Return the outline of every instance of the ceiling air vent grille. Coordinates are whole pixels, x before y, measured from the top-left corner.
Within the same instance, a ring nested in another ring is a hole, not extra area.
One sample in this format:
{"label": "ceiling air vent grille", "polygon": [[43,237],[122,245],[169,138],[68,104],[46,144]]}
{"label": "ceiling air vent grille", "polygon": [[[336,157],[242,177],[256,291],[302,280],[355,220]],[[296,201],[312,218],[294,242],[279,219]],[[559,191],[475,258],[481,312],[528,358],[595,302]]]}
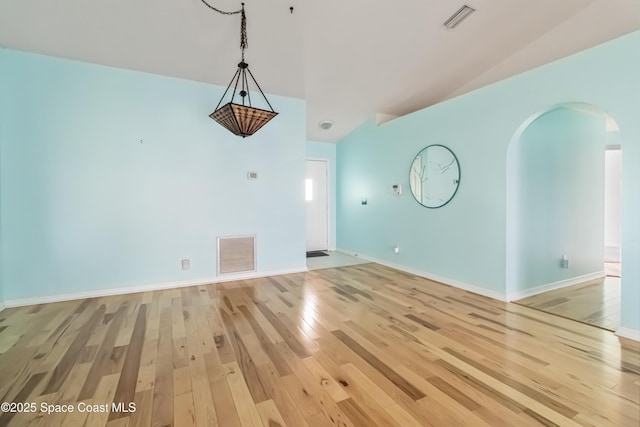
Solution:
{"label": "ceiling air vent grille", "polygon": [[464,5],[456,12],[442,24],[447,29],[452,30],[456,28],[459,24],[476,11],[476,10],[467,5]]}

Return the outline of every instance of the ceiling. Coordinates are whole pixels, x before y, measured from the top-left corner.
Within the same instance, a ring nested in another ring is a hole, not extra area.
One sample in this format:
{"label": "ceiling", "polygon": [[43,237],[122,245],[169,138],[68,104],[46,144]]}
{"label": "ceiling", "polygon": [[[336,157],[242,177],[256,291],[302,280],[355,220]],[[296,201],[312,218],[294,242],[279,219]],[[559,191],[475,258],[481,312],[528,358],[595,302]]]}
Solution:
{"label": "ceiling", "polygon": [[[404,115],[606,41],[640,28],[640,1],[636,0],[343,0],[304,1],[300,0],[245,0],[248,23],[248,47],[246,59],[265,93],[305,99],[307,103],[307,138],[319,141],[338,141],[367,119]],[[225,16],[211,11],[198,0],[1,0],[0,5],[0,46],[89,62],[211,83],[226,87],[239,61],[239,15]],[[441,24],[465,3],[478,10],[453,31],[444,29]],[[215,7],[230,11],[239,9],[240,0],[208,0]],[[318,122],[331,119],[335,125],[329,130],[319,129]]]}

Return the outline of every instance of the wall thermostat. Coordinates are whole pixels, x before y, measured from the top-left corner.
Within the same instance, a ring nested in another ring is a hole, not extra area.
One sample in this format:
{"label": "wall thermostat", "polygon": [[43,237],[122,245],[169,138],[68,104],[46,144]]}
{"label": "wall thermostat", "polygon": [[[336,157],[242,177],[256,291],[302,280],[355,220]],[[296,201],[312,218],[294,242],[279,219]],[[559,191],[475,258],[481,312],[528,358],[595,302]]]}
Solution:
{"label": "wall thermostat", "polygon": [[256,172],[251,171],[247,173],[247,179],[252,180],[257,180],[258,176],[258,173]]}
{"label": "wall thermostat", "polygon": [[396,184],[392,185],[392,191],[394,195],[398,196],[402,194],[402,185],[400,184]]}

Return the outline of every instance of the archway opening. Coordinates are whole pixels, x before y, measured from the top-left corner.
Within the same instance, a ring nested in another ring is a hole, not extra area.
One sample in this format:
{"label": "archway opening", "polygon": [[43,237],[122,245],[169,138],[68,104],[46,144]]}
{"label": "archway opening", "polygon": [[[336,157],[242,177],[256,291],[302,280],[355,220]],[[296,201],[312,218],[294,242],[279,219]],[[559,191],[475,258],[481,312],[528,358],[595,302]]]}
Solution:
{"label": "archway opening", "polygon": [[[605,272],[605,231],[614,227],[606,224],[605,217],[611,222],[612,213],[618,212],[617,225],[619,230],[619,207],[605,215],[605,163],[607,147],[621,151],[620,131],[614,119],[603,109],[589,104],[577,103],[565,103],[534,114],[523,123],[511,140],[507,157],[507,296],[509,300],[612,330],[618,328],[620,307],[620,278],[608,279]],[[606,255],[611,260],[611,248]]]}

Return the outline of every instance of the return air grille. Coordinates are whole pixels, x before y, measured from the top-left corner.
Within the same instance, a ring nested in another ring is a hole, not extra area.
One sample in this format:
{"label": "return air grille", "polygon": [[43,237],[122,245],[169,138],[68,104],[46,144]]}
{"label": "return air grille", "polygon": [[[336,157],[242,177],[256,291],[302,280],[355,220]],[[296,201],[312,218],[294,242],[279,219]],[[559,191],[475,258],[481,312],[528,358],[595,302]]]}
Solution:
{"label": "return air grille", "polygon": [[252,235],[248,236],[218,237],[218,275],[245,272],[251,272],[256,271],[255,262],[255,236]]}
{"label": "return air grille", "polygon": [[456,12],[442,24],[447,29],[452,30],[456,27],[469,16],[477,10],[470,7],[471,6],[464,5]]}

